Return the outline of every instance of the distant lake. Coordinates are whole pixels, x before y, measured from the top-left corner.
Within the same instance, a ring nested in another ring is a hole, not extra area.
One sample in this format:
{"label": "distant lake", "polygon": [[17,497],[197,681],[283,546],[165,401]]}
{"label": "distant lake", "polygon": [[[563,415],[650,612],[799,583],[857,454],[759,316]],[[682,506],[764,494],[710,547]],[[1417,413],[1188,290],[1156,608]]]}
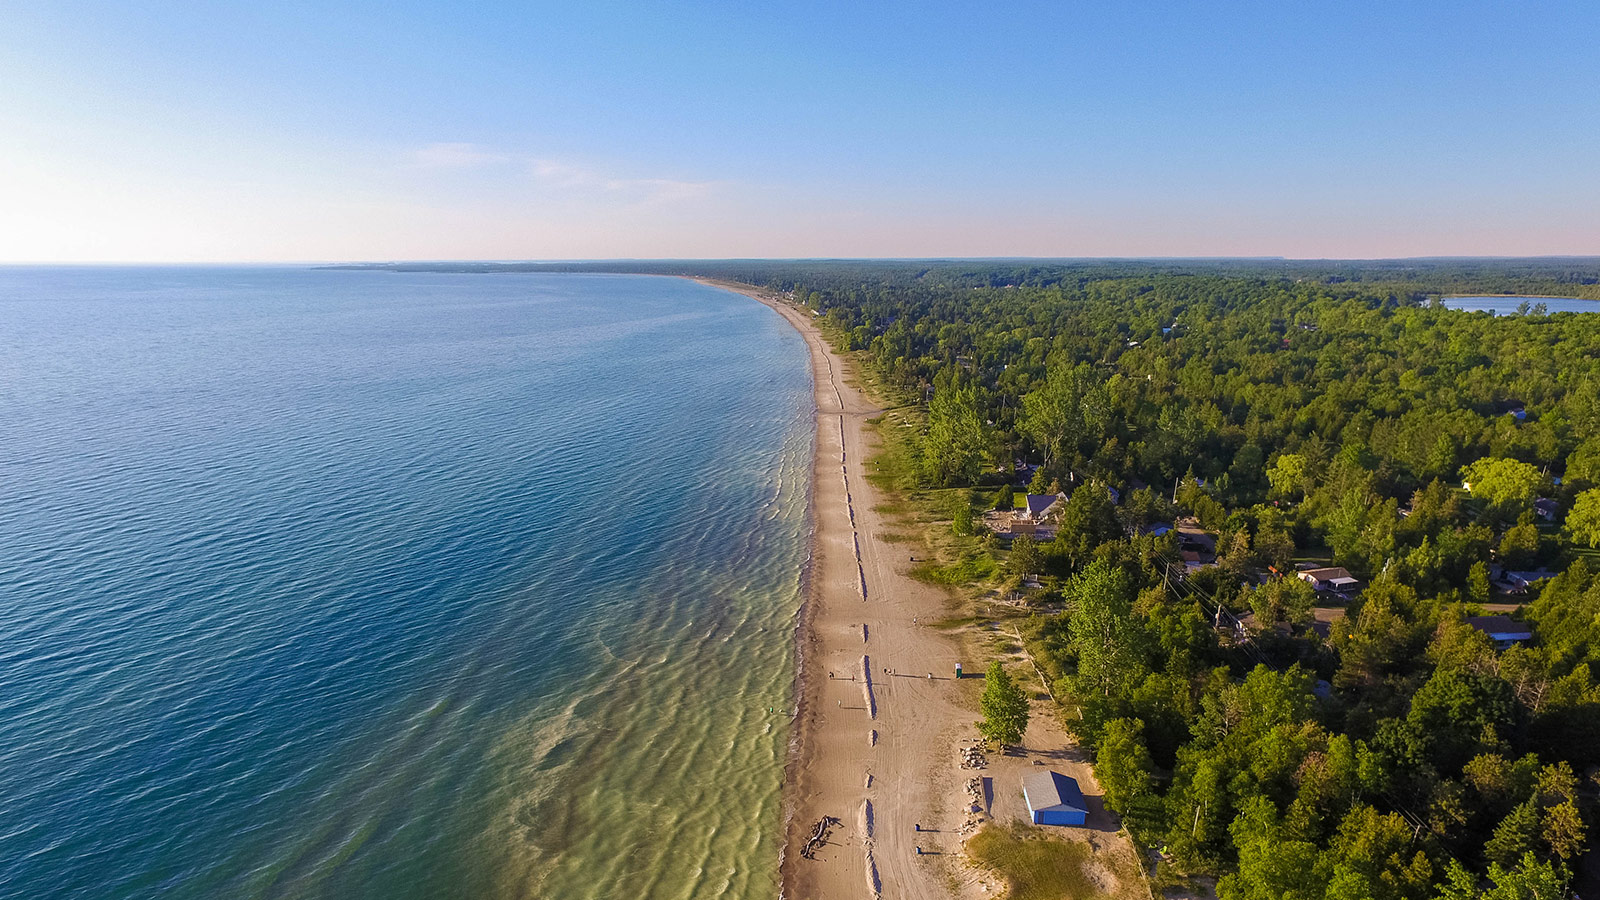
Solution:
{"label": "distant lake", "polygon": [[1507,314],[1516,314],[1520,305],[1525,301],[1530,307],[1543,303],[1548,312],[1600,312],[1600,301],[1572,298],[1520,296],[1463,296],[1444,298],[1444,304],[1447,308],[1474,311],[1487,311],[1496,315]]}

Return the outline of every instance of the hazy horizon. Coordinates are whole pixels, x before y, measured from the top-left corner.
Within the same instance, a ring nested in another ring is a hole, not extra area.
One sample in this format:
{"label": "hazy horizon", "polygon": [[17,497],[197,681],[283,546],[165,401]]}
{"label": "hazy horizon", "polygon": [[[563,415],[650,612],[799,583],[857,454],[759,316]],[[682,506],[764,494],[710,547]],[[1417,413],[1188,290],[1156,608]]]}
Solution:
{"label": "hazy horizon", "polygon": [[688,259],[1283,258],[1328,260],[1600,254],[1600,168],[1593,164],[1600,79],[1588,44],[1600,7],[1569,1],[1506,9],[1486,5],[1357,3],[1319,11],[1242,1],[1182,10],[1018,3],[977,16],[958,4],[858,8],[849,4],[536,5],[352,4],[329,9],[130,7],[108,2],[22,3],[10,6],[0,48],[0,261],[48,263]]}

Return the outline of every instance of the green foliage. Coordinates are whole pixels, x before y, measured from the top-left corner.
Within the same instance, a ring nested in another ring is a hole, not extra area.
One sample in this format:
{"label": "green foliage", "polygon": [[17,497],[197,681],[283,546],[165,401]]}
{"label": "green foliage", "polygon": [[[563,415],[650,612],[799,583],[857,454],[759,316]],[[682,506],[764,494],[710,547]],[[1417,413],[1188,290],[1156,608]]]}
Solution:
{"label": "green foliage", "polygon": [[1122,532],[1110,496],[1103,484],[1091,483],[1079,486],[1069,497],[1060,516],[1059,528],[1051,551],[1065,559],[1070,567],[1075,569],[1087,563],[1099,545],[1118,536]]}
{"label": "green foliage", "polygon": [[1469,485],[1473,496],[1487,501],[1494,507],[1517,509],[1525,506],[1535,499],[1545,478],[1537,467],[1515,459],[1484,457],[1462,468],[1461,473],[1464,483]]}
{"label": "green foliage", "polygon": [[929,483],[941,486],[974,483],[982,466],[986,442],[977,409],[974,389],[958,369],[947,369],[937,379],[928,412],[928,426],[923,445],[923,464],[925,476]]}
{"label": "green foliage", "polygon": [[1015,506],[1015,493],[1013,487],[1009,484],[1005,484],[991,498],[991,508],[998,511],[1011,511]]}
{"label": "green foliage", "polygon": [[1020,742],[1028,724],[1030,713],[1027,697],[1006,672],[1001,662],[997,660],[990,664],[985,676],[985,688],[980,699],[980,707],[984,717],[978,725],[979,732],[986,739],[1002,745],[1014,745]]}
{"label": "green foliage", "polygon": [[1036,574],[1042,570],[1043,558],[1031,536],[1021,534],[1012,541],[1011,549],[1006,561],[1006,568],[1011,574],[1022,576]]}
{"label": "green foliage", "polygon": [[1485,890],[1480,889],[1478,879],[1456,861],[1451,861],[1443,884],[1435,895],[1436,900],[1566,900],[1569,875],[1564,867],[1547,861],[1540,861],[1532,852],[1523,854],[1515,869],[1508,869],[1498,863],[1491,863],[1487,876],[1492,886]]}
{"label": "green foliage", "polygon": [[1023,415],[1019,424],[1022,431],[1044,455],[1045,468],[1065,460],[1071,462],[1085,451],[1091,453],[1098,448],[1111,419],[1111,399],[1109,391],[1093,368],[1087,364],[1071,365],[1061,362],[1050,367],[1042,385],[1022,398]]}
{"label": "green foliage", "polygon": [[1579,494],[1567,516],[1565,525],[1573,540],[1593,549],[1600,549],[1600,489],[1592,489]]}
{"label": "green foliage", "polygon": [[1108,697],[1126,690],[1144,678],[1146,636],[1131,614],[1132,587],[1126,571],[1098,559],[1070,581],[1066,588],[1069,611],[1069,627],[1072,643],[1077,655],[1077,671],[1073,690],[1080,695]]}
{"label": "green foliage", "polygon": [[1096,749],[1096,776],[1105,792],[1106,801],[1114,809],[1121,811],[1128,810],[1151,793],[1154,785],[1154,765],[1143,739],[1144,724],[1140,719],[1116,718],[1107,723],[1100,736]]}
{"label": "green foliage", "polygon": [[951,526],[953,534],[960,536],[971,536],[974,531],[974,513],[964,493],[958,492],[949,497],[949,512],[952,522]]}

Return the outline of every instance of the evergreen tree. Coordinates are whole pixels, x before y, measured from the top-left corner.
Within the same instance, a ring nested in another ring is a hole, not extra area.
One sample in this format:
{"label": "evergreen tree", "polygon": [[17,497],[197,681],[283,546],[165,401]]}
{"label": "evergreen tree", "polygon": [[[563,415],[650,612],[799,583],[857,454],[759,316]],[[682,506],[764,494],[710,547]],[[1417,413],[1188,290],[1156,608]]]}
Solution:
{"label": "evergreen tree", "polygon": [[1002,745],[1014,745],[1020,743],[1027,727],[1030,713],[1028,700],[1025,694],[1012,680],[1000,661],[996,660],[990,666],[985,675],[985,688],[980,699],[980,708],[984,717],[978,725],[979,732],[986,739]]}

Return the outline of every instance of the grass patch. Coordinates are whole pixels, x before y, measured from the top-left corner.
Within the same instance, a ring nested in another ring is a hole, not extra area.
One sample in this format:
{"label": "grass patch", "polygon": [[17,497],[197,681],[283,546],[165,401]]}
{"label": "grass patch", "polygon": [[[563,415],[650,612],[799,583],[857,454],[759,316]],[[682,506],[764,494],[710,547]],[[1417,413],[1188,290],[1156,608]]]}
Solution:
{"label": "grass patch", "polygon": [[1006,882],[1009,900],[1086,900],[1108,896],[1090,874],[1092,850],[1087,844],[1049,839],[1038,827],[1018,823],[1007,826],[988,825],[971,838],[967,845],[967,853],[978,863],[992,870]]}
{"label": "grass patch", "polygon": [[951,616],[928,623],[928,626],[939,630],[954,630],[986,621],[983,617],[968,615],[970,616]]}
{"label": "grass patch", "polygon": [[980,550],[966,553],[955,563],[948,565],[937,565],[930,563],[920,563],[911,570],[912,576],[925,582],[951,586],[965,585],[971,582],[992,577],[996,571],[996,564],[992,557]]}
{"label": "grass patch", "polygon": [[878,539],[886,543],[895,544],[901,544],[917,542],[921,539],[915,535],[911,535],[900,533],[888,532],[878,534]]}

